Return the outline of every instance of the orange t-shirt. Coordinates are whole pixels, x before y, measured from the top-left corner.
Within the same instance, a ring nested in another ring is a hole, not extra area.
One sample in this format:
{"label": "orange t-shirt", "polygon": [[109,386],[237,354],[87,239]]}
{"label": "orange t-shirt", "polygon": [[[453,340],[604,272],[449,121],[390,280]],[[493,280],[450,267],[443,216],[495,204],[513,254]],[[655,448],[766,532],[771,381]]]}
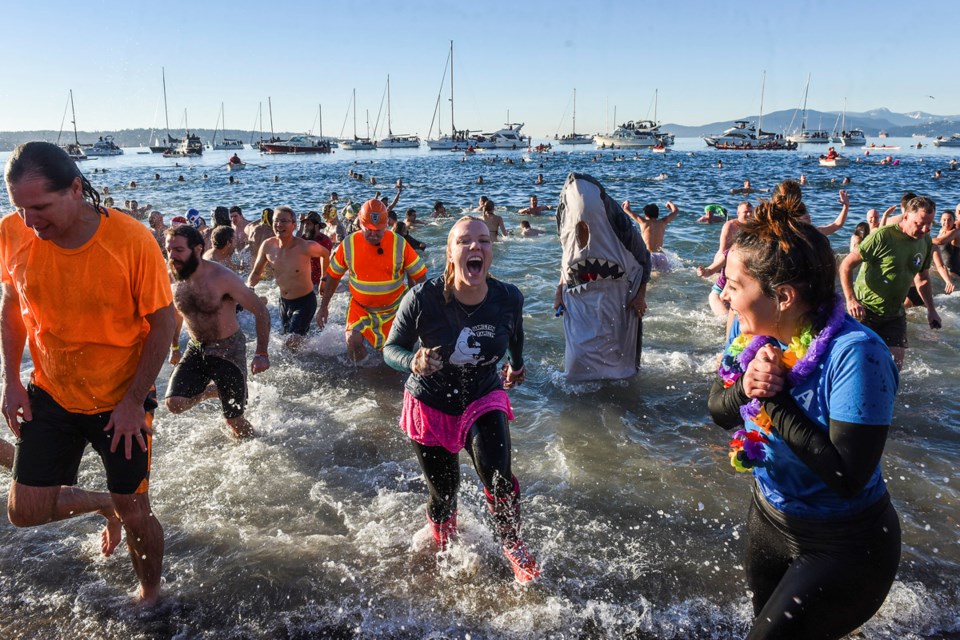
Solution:
{"label": "orange t-shirt", "polygon": [[50,241],[39,240],[18,214],[7,215],[0,222],[0,279],[6,285],[13,285],[19,295],[21,312],[34,369],[30,380],[71,413],[93,414],[110,410],[118,404],[132,381],[149,327],[144,317],[172,303],[171,288],[163,257],[153,236],[143,224],[118,211],[109,210],[109,216],[101,216],[98,229],[88,242],[76,249],[64,249]]}

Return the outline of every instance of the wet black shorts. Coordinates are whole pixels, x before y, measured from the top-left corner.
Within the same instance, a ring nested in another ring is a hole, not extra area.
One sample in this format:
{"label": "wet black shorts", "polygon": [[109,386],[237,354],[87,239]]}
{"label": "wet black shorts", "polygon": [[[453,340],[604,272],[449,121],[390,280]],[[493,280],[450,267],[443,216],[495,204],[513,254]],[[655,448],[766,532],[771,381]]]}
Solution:
{"label": "wet black shorts", "polygon": [[918,290],[915,286],[911,286],[908,291],[906,297],[914,306],[921,307],[925,306],[921,296],[920,295]]}
{"label": "wet black shorts", "polygon": [[211,381],[216,385],[221,403],[224,417],[230,419],[243,416],[247,399],[246,370],[246,351],[245,336],[240,330],[234,334],[223,340],[201,343],[191,339],[180,363],[175,366],[166,391],[166,398],[179,397],[191,398],[201,394]]}
{"label": "wet black shorts", "polygon": [[[70,412],[60,406],[48,393],[30,383],[27,389],[33,420],[21,424],[21,435],[17,442],[13,473],[15,482],[34,487],[72,486],[76,484],[82,456],[88,442],[99,454],[106,471],[108,490],[112,493],[128,495],[147,492],[153,439],[147,434],[143,435],[148,448],[145,453],[135,441],[131,448],[131,459],[127,461],[122,441],[115,452],[109,452],[114,432],[103,430],[109,421],[111,412],[88,415]],[[153,412],[157,405],[156,390],[152,389],[144,403],[147,425],[152,426]]]}
{"label": "wet black shorts", "polygon": [[315,293],[311,292],[300,298],[290,300],[280,297],[280,303],[281,317],[283,332],[304,335],[308,332],[317,310],[317,297]]}
{"label": "wet black shorts", "polygon": [[865,309],[865,316],[861,323],[871,329],[890,347],[908,348],[907,331],[907,324],[905,314],[891,317],[886,317],[877,315]]}

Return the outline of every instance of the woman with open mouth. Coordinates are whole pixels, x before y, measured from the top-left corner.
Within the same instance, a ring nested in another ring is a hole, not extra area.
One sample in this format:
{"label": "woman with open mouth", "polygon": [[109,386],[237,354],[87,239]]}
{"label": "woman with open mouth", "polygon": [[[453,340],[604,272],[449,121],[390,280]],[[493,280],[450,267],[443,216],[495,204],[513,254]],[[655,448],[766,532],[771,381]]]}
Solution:
{"label": "woman with open mouth", "polygon": [[[484,489],[495,532],[518,582],[526,583],[539,576],[539,567],[525,546],[521,534],[519,482],[512,472],[509,422],[514,416],[505,390],[524,382],[522,312],[524,299],[518,288],[490,277],[493,254],[489,229],[482,219],[464,216],[453,225],[448,236],[445,274],[415,286],[403,299],[383,351],[385,361],[396,370],[411,372],[405,386],[401,425],[410,438],[429,489],[427,516],[438,549],[444,550],[457,533],[457,493],[460,479],[459,452],[465,448],[478,473]],[[506,353],[507,361],[499,371],[497,365]]]}

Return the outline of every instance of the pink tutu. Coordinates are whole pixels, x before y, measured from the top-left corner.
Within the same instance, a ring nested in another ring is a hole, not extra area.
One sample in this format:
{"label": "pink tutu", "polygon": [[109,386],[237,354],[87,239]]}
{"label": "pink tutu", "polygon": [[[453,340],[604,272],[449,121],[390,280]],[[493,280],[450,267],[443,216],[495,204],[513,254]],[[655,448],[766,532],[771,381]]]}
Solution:
{"label": "pink tutu", "polygon": [[457,453],[464,448],[468,432],[474,423],[482,414],[497,410],[503,411],[511,421],[514,417],[507,393],[502,390],[496,390],[470,403],[461,415],[450,415],[429,406],[421,402],[405,390],[400,425],[410,438],[424,446],[441,446],[452,453]]}

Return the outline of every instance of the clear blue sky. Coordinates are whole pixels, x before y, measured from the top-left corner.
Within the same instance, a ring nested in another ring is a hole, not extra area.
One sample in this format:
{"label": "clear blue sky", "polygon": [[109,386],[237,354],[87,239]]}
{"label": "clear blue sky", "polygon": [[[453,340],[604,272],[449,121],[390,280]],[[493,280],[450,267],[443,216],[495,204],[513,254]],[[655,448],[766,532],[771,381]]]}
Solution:
{"label": "clear blue sky", "polygon": [[[569,0],[460,1],[366,0],[360,2],[91,0],[20,2],[9,0],[2,9],[4,52],[0,67],[0,130],[59,129],[69,89],[73,89],[80,130],[163,127],[161,67],[166,69],[171,128],[180,127],[187,108],[191,127],[213,128],[223,100],[228,128],[252,129],[261,100],[267,129],[267,96],[272,97],[274,129],[304,131],[312,127],[322,103],[324,135],[339,135],[354,87],[357,93],[359,131],[365,133],[364,110],[370,109],[371,126],[379,108],[387,73],[391,76],[394,132],[427,135],[451,38],[455,43],[456,126],[492,130],[509,118],[527,123],[526,132],[539,137],[570,130],[570,94],[577,87],[577,131],[601,132],[617,107],[617,120],[652,117],[654,89],[659,89],[658,120],[694,126],[754,114],[759,110],[761,74],[767,72],[764,112],[795,108],[800,102],[807,73],[812,73],[809,108],[839,111],[846,96],[850,112],[886,107],[898,112],[921,110],[943,115],[960,113],[953,31],[960,22],[960,3],[952,2],[768,2]],[[448,87],[444,87],[442,124],[449,131]]]}

